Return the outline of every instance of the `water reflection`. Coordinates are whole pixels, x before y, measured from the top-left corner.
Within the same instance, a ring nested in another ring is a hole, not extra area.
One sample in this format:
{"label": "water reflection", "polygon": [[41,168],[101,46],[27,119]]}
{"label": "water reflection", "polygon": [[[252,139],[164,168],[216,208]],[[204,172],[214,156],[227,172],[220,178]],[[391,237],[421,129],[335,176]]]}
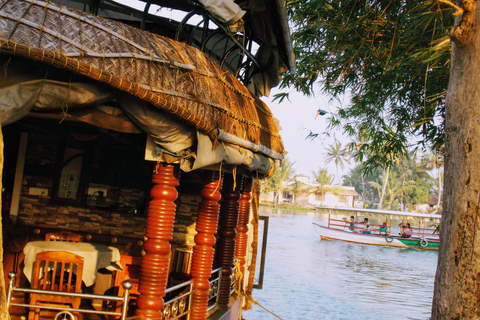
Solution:
{"label": "water reflection", "polygon": [[[284,319],[389,319],[427,319],[430,314],[431,302],[433,295],[433,284],[437,260],[437,252],[364,245],[335,241],[321,241],[312,223],[327,219],[326,215],[302,212],[280,211],[264,213],[270,216],[266,266],[263,290],[255,290],[253,296],[265,307]],[[264,319],[278,319],[254,305],[253,310],[244,312],[244,318],[249,320]]]}

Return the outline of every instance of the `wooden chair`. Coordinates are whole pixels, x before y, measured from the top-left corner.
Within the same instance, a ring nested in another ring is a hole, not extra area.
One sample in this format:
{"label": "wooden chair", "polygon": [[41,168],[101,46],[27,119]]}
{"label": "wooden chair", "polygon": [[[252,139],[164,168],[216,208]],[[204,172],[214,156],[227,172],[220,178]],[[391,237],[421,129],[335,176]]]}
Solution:
{"label": "wooden chair", "polygon": [[[135,302],[140,293],[139,293],[138,289],[140,277],[140,269],[142,257],[130,256],[125,255],[121,255],[120,263],[124,270],[123,272],[119,271],[116,272],[115,277],[114,285],[117,297],[118,296],[122,297],[125,291],[122,285],[124,281],[128,280],[132,283],[132,287],[129,291],[130,295],[130,301]],[[120,311],[121,305],[117,304],[116,307],[118,313]],[[132,310],[135,308],[130,308],[128,309]]]}
{"label": "wooden chair", "polygon": [[47,233],[45,237],[45,241],[58,241],[75,242],[79,242],[83,241],[83,237],[79,234],[74,233],[70,232],[54,232],[50,233]]}
{"label": "wooden chair", "polygon": [[[42,252],[37,254],[34,268],[33,279],[31,285],[32,289],[38,289],[56,291],[82,293],[82,281],[84,258],[69,252],[57,251]],[[30,298],[30,304],[35,305],[45,305],[65,307],[80,308],[81,298],[44,294],[31,293]],[[40,316],[40,309],[30,309],[28,320],[38,320]]]}

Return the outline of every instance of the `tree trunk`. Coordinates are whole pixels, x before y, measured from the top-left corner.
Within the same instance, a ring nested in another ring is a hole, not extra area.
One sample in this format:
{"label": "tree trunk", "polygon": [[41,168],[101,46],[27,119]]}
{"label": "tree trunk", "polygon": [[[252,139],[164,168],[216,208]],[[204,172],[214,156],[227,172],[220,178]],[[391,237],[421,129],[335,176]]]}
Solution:
{"label": "tree trunk", "polygon": [[390,168],[388,165],[385,177],[385,179],[384,183],[380,197],[379,206],[378,204],[378,209],[382,209],[383,207],[383,200],[385,196],[387,183],[388,183],[389,174],[389,170]]}
{"label": "tree trunk", "polygon": [[365,185],[364,178],[363,174],[361,174],[362,190],[362,196],[366,203],[366,196]]}
{"label": "tree trunk", "polygon": [[338,185],[340,185],[340,180],[338,167],[338,163],[336,163],[336,167],[337,181]]}
{"label": "tree trunk", "polygon": [[393,209],[392,208],[393,203],[394,201],[394,197],[393,199],[389,199],[388,205],[387,208],[389,210]]}
{"label": "tree trunk", "polygon": [[[457,24],[463,22],[456,38],[467,34],[473,36],[460,44],[453,40],[452,49],[452,62],[446,109],[446,136],[444,190],[444,206],[440,231],[441,242],[440,244],[432,310],[432,319],[480,319],[480,235],[480,200],[480,164],[480,123],[480,52],[480,39],[479,26],[472,25],[472,16],[467,14],[476,14],[476,20],[480,22],[480,15],[475,10],[475,1],[463,0],[464,8],[469,5],[463,15],[457,18]],[[463,27],[472,26],[473,35]]]}

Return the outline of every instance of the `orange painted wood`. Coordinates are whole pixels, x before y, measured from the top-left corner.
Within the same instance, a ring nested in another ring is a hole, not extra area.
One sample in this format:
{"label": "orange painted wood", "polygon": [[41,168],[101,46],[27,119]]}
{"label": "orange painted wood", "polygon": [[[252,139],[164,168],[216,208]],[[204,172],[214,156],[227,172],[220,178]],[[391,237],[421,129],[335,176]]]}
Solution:
{"label": "orange painted wood", "polygon": [[[245,269],[247,252],[248,240],[248,225],[249,221],[251,204],[252,192],[252,179],[249,177],[244,177],[243,188],[239,202],[238,225],[236,229],[237,234],[236,239],[236,246],[235,257],[237,258],[240,265],[240,272],[245,276]],[[240,286],[243,284],[239,284]]]}
{"label": "orange painted wood", "polygon": [[144,244],[144,249],[146,253],[143,257],[140,272],[139,290],[140,295],[137,299],[137,307],[136,314],[142,319],[162,319],[162,313],[164,306],[164,299],[166,287],[167,287],[171,247],[170,242],[173,236],[173,229],[176,207],[175,201],[178,195],[176,188],[179,184],[175,171],[175,165],[159,163],[156,168],[152,180],[154,185],[151,190],[151,195],[152,199],[149,203],[147,219],[147,223],[145,235],[147,239]]}
{"label": "orange painted wood", "polygon": [[215,236],[217,231],[220,206],[218,203],[221,197],[220,191],[222,186],[222,180],[218,172],[206,171],[204,178],[204,184],[201,193],[202,200],[199,205],[198,213],[196,223],[195,247],[193,249],[193,254],[191,272],[193,279],[193,285],[194,289],[192,297],[192,305],[191,309],[190,320],[206,320],[208,303],[209,280],[213,267],[214,251],[213,247],[216,241]]}
{"label": "orange painted wood", "polygon": [[221,266],[222,271],[218,301],[219,305],[228,305],[230,298],[230,293],[232,282],[231,277],[233,273],[235,254],[235,243],[236,233],[235,228],[237,227],[239,206],[240,192],[238,191],[242,189],[242,179],[234,180],[232,174],[227,174],[224,180],[224,186],[222,195],[223,199],[220,210],[218,241],[216,259],[217,265]]}
{"label": "orange painted wood", "polygon": [[58,241],[75,242],[79,242],[83,241],[83,237],[82,235],[70,232],[50,232],[52,233],[47,233],[45,236],[45,241]]}
{"label": "orange painted wood", "polygon": [[[137,303],[135,302],[139,294],[138,290],[140,274],[140,269],[142,257],[133,256],[121,255],[120,263],[123,268],[123,271],[117,271],[115,274],[114,286],[117,296],[123,297],[125,290],[122,285],[124,281],[128,280],[132,283],[132,287],[129,291],[129,304]],[[116,307],[116,312],[121,312],[122,304],[117,302]]]}
{"label": "orange painted wood", "polygon": [[[36,254],[33,278],[31,285],[32,289],[38,289],[54,291],[74,292],[81,293],[81,289],[84,261],[83,257],[74,254],[69,252],[59,251],[47,251]],[[69,306],[75,309],[79,308],[81,302],[81,298],[70,297],[55,295],[32,293],[30,295],[30,304],[34,305],[54,304]],[[28,320],[38,320],[40,315],[40,309],[30,309]]]}

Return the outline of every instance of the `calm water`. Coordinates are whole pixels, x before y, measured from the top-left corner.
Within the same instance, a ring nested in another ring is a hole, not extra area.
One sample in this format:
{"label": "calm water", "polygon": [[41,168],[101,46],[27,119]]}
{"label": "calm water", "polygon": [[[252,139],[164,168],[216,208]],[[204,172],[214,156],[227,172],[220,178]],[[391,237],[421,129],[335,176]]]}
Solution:
{"label": "calm water", "polygon": [[[386,320],[415,319],[424,320],[429,318],[433,294],[433,286],[437,260],[437,252],[353,244],[340,241],[321,241],[317,231],[311,222],[321,222],[326,217],[319,214],[279,211],[279,213],[261,214],[270,216],[264,283],[262,290],[254,290],[253,298],[266,308],[285,320],[298,319],[308,320],[359,319]],[[244,312],[243,317],[248,320],[260,320],[279,319],[253,304],[253,309]]]}

